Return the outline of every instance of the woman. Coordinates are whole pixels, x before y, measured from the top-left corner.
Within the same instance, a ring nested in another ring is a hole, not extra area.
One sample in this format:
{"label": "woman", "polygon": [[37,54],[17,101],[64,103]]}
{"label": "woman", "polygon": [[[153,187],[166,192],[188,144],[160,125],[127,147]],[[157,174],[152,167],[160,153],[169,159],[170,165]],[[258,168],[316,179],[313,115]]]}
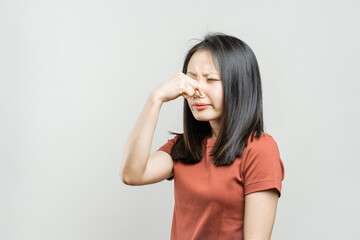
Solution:
{"label": "woman", "polygon": [[[284,168],[276,142],[272,137],[263,130],[262,92],[259,69],[255,55],[247,44],[235,37],[219,33],[207,35],[204,40],[197,44],[189,50],[185,59],[182,71],[152,91],[127,140],[120,173],[123,182],[129,185],[142,185],[155,183],[166,179],[170,181],[174,179],[175,202],[171,235],[171,239],[270,239],[275,218],[278,199],[281,195],[281,183],[284,178]],[[154,133],[162,104],[180,97],[184,97],[184,133],[177,135],[153,153],[149,154]]]}

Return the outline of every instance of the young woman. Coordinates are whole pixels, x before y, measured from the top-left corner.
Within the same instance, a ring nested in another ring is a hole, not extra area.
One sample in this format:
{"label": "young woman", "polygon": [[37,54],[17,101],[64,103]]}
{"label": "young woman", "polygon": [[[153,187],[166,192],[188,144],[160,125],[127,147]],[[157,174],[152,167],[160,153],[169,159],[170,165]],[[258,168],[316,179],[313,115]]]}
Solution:
{"label": "young woman", "polygon": [[[175,202],[171,234],[171,239],[246,239],[270,239],[275,219],[278,199],[281,195],[281,184],[284,177],[284,166],[275,140],[268,134],[264,132],[261,81],[256,56],[247,44],[235,37],[219,33],[207,35],[204,39],[189,50],[185,59],[182,71],[152,91],[128,138],[125,148],[120,174],[124,183],[130,185],[142,185],[155,183],[166,179],[170,181],[174,179]],[[180,96],[184,97],[184,133],[176,135],[156,151],[150,154],[151,145],[160,109],[163,103],[176,99]]]}

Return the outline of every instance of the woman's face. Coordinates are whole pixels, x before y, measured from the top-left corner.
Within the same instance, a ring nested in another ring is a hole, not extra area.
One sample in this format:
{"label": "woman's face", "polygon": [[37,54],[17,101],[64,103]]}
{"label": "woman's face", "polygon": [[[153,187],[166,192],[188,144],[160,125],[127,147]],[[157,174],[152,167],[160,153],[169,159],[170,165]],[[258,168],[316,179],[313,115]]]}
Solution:
{"label": "woman's face", "polygon": [[[210,51],[204,50],[199,50],[194,53],[191,58],[188,64],[187,71],[186,75],[194,79],[198,82],[200,88],[205,96],[196,98],[195,97],[187,98],[187,101],[190,108],[195,119],[199,121],[210,121],[210,123],[219,123],[220,117],[222,112],[223,96],[223,87],[221,79],[220,73],[217,69],[212,59]],[[196,103],[209,104],[204,107],[195,107]]]}

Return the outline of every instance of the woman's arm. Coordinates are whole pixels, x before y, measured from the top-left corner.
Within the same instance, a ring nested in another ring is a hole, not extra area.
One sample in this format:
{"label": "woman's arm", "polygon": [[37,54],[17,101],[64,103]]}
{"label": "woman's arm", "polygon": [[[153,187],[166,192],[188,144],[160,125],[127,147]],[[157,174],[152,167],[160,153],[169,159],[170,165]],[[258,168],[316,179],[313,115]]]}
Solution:
{"label": "woman's arm", "polygon": [[131,183],[132,179],[140,179],[145,171],[147,164],[150,152],[153,137],[154,133],[157,123],[160,110],[162,105],[162,101],[158,97],[154,91],[149,96],[132,130],[129,135],[125,146],[125,150],[123,155],[123,159],[119,174],[121,177],[123,182],[127,184]]}
{"label": "woman's arm", "polygon": [[151,92],[143,108],[128,137],[123,154],[123,160],[120,169],[119,174],[123,182],[129,185],[142,185],[157,182],[169,177],[171,175],[173,166],[171,157],[167,154],[163,152],[157,152],[150,154],[151,147],[154,133],[157,123],[160,110],[163,103],[173,100],[180,96],[187,98],[193,96],[199,84],[191,78],[181,72],[162,84]]}
{"label": "woman's arm", "polygon": [[273,227],[275,219],[278,200],[279,196],[279,192],[275,189],[268,189],[270,190],[261,191],[248,194],[245,197],[245,202],[244,225],[244,240],[270,240]]}

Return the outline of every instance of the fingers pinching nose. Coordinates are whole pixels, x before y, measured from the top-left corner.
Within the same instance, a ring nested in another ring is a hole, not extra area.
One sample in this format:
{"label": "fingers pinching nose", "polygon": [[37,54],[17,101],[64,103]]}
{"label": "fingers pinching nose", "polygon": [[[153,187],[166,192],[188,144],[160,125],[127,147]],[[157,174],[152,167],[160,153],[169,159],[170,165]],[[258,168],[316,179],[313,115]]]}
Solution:
{"label": "fingers pinching nose", "polygon": [[198,90],[196,89],[195,91],[194,98],[198,98],[200,95]]}
{"label": "fingers pinching nose", "polygon": [[205,96],[201,90],[197,89],[196,91],[197,91],[199,96],[202,97],[204,97]]}
{"label": "fingers pinching nose", "polygon": [[203,98],[204,96],[204,95],[201,90],[197,89],[195,91],[194,98]]}

